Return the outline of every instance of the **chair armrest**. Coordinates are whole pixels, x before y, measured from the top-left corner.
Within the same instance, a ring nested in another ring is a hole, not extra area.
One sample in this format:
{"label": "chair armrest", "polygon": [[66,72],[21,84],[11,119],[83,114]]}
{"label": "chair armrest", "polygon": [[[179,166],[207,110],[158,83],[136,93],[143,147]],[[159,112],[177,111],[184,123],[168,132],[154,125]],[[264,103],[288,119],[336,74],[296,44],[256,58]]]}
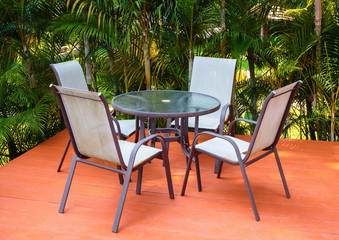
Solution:
{"label": "chair armrest", "polygon": [[[233,109],[233,105],[231,104],[227,104],[225,105],[224,105],[221,111],[219,125],[218,133],[221,134],[223,134],[223,131],[225,123],[228,121],[232,122],[234,119]],[[229,110],[229,114],[227,119],[226,120],[226,115],[228,108]]]}
{"label": "chair armrest", "polygon": [[129,161],[128,166],[129,167],[134,165],[135,158],[138,151],[142,145],[146,145],[147,143],[153,139],[158,139],[162,146],[162,154],[167,155],[168,155],[168,151],[167,146],[163,137],[155,134],[153,134],[143,139],[136,143],[136,144],[133,148],[131,153]]}
{"label": "chair armrest", "polygon": [[120,125],[117,119],[112,115],[111,116],[112,120],[115,124],[114,127],[116,128],[115,131],[118,135],[120,140],[121,140],[123,139],[121,131]]}
{"label": "chair armrest", "polygon": [[228,135],[229,135],[230,131],[234,130],[232,129],[235,123],[241,121],[253,124],[255,124],[256,126],[257,122],[252,120],[241,118],[237,118],[239,119],[236,119],[232,121],[231,122],[228,129],[227,134]]}

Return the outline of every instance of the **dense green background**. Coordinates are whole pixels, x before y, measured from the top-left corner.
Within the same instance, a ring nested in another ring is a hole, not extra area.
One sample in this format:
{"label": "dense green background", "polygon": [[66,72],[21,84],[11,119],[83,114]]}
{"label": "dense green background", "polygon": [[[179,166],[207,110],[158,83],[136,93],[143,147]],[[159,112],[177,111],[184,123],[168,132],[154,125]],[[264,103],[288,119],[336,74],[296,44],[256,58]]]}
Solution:
{"label": "dense green background", "polygon": [[[270,91],[299,79],[304,82],[296,97],[284,133],[285,137],[317,140],[338,141],[338,57],[339,35],[338,7],[335,0],[311,1],[288,0],[284,1],[266,0],[105,0],[98,1],[72,0],[0,0],[0,157],[3,164],[25,152],[64,128],[64,124],[55,98],[48,86],[56,81],[49,64],[75,59],[79,61],[86,74],[89,87],[94,91],[102,91],[109,101],[114,95],[129,91],[144,89],[188,89],[190,74],[194,56],[199,55],[204,56],[234,58],[238,59],[235,108],[237,117],[248,117],[256,120],[262,102]],[[237,130],[243,134],[250,134],[250,129],[244,127]],[[314,2],[323,2],[320,6]]]}

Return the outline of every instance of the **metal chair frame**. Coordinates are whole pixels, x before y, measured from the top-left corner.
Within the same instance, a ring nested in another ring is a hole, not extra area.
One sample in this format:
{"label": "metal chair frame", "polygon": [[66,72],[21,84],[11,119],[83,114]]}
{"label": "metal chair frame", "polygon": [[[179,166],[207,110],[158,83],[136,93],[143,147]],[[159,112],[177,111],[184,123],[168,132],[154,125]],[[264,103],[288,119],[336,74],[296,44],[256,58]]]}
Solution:
{"label": "metal chair frame", "polygon": [[[124,163],[118,141],[117,135],[112,122],[110,120],[112,117],[106,100],[101,93],[94,93],[98,98],[85,97],[81,95],[73,94],[69,94],[62,91],[68,88],[52,85],[50,87],[56,95],[61,109],[74,150],[74,154],[64,191],[60,205],[59,212],[63,213],[69,193],[76,166],[78,162],[101,168],[115,172],[119,174],[119,178],[123,183],[121,194],[114,222],[112,231],[116,233],[118,229],[130,181],[132,172],[138,170],[142,169],[144,165],[148,163],[155,158],[162,159],[164,164],[170,198],[174,199],[173,185],[172,182],[169,162],[168,157],[168,150],[166,146],[166,143],[162,137],[157,135],[152,135],[136,143],[130,155],[128,165]],[[90,158],[82,153],[77,142],[71,126],[69,117],[65,108],[65,104],[61,96],[62,95],[94,101],[101,101],[104,107],[107,116],[109,127],[111,130],[112,140],[116,148],[120,164],[117,168],[110,167],[105,165],[86,160]],[[134,166],[135,159],[138,152],[142,146],[147,144],[147,142],[151,141],[156,138],[162,145],[162,150],[146,159],[138,165]],[[141,185],[142,171],[138,171],[138,182],[136,192],[140,195]],[[83,92],[85,91],[72,89],[73,92]],[[125,180],[121,177],[125,175]]]}
{"label": "metal chair frame", "polygon": [[[292,103],[297,90],[303,82],[301,81],[297,81],[292,89],[282,92],[278,94],[274,91],[269,94],[264,103],[258,121],[254,121],[240,118],[232,121],[228,129],[228,135],[229,135],[236,122],[243,121],[256,125],[255,129],[244,158],[242,157],[238,146],[232,137],[210,132],[203,132],[198,134],[193,141],[191,151],[189,158],[181,193],[182,197],[185,193],[189,174],[192,161],[195,161],[198,189],[198,191],[202,191],[199,161],[198,155],[205,154],[217,159],[220,161],[220,166],[217,173],[217,178],[220,178],[222,167],[224,162],[233,165],[239,165],[246,187],[250,200],[255,217],[258,222],[260,219],[259,214],[256,206],[245,168],[270,154],[274,153],[285,192],[287,198],[290,198],[290,195],[287,184],[281,164],[276,146],[279,140]],[[290,94],[290,96],[284,111],[283,115],[272,144],[261,150],[266,152],[253,159],[250,159],[254,147],[257,140],[258,134],[266,111],[271,101],[275,98],[285,94]],[[205,151],[202,149],[196,149],[196,146],[201,135],[209,135],[216,138],[224,139],[231,144],[236,154],[237,159],[234,161],[224,158],[209,151]]]}

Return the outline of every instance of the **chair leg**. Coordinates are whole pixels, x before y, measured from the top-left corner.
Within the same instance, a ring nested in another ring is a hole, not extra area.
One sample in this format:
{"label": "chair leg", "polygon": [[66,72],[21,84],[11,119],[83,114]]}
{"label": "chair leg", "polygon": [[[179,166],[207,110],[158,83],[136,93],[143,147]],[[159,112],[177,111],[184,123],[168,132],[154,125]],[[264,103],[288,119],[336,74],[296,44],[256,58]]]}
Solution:
{"label": "chair leg", "polygon": [[220,177],[222,170],[223,165],[223,161],[220,161],[219,159],[220,164],[219,162],[219,167],[217,175],[217,178],[221,178]]}
{"label": "chair leg", "polygon": [[191,167],[192,160],[193,156],[193,154],[191,153],[188,160],[187,165],[186,171],[183,184],[181,194],[181,196],[184,196],[185,194],[185,192],[187,184],[189,174]]}
{"label": "chair leg", "polygon": [[137,143],[139,139],[139,137],[140,125],[138,124],[142,124],[139,118],[140,117],[136,117],[136,124],[135,137],[135,141],[133,142]]}
{"label": "chair leg", "polygon": [[198,191],[200,192],[202,191],[201,178],[200,172],[199,159],[197,155],[194,158],[195,163],[196,167],[197,183],[198,187]]}
{"label": "chair leg", "polygon": [[70,137],[69,139],[65,149],[62,157],[58,167],[57,172],[60,172],[61,170],[61,168],[63,164],[64,160],[70,145],[71,141]]}
{"label": "chair leg", "polygon": [[250,200],[255,217],[256,221],[259,221],[260,219],[256,205],[254,200],[252,191],[251,190],[247,175],[245,169],[245,168],[241,163],[240,166],[241,170],[244,180],[247,190]]}
{"label": "chair leg", "polygon": [[121,217],[125,201],[129,184],[130,182],[132,170],[132,167],[128,169],[126,174],[124,183],[122,189],[120,198],[116,214],[112,230],[112,232],[117,233]]}
{"label": "chair leg", "polygon": [[142,180],[143,170],[143,166],[138,169],[137,185],[136,190],[136,194],[139,195],[141,194],[141,186]]}
{"label": "chair leg", "polygon": [[[123,174],[120,174],[119,172],[118,176],[120,185],[123,185],[124,181]],[[118,164],[117,169],[121,170],[121,165],[120,167]]]}
{"label": "chair leg", "polygon": [[283,184],[285,191],[286,197],[289,198],[290,198],[290,195],[286,180],[284,174],[281,163],[279,158],[278,153],[276,148],[274,148],[274,152],[276,160],[279,170]]}
{"label": "chair leg", "polygon": [[64,211],[65,206],[68,196],[69,192],[73,177],[75,169],[77,162],[77,157],[75,153],[74,153],[70,169],[66,183],[64,191],[60,205],[59,210],[60,213],[63,213]]}
{"label": "chair leg", "polygon": [[220,167],[220,165],[221,161],[217,159],[215,160],[215,164],[214,173],[217,174],[218,174]]}
{"label": "chair leg", "polygon": [[163,156],[163,161],[165,169],[167,181],[168,188],[170,199],[174,199],[174,193],[172,180],[171,176],[170,165],[169,160],[167,155],[165,156]]}

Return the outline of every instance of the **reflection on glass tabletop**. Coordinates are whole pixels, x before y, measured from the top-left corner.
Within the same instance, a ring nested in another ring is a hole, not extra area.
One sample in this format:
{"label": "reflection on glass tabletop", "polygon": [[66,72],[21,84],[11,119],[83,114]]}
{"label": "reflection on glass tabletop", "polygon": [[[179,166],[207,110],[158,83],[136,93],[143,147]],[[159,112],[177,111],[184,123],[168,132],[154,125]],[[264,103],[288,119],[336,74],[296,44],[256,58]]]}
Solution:
{"label": "reflection on glass tabletop", "polygon": [[183,117],[198,116],[216,111],[220,106],[220,101],[212,96],[193,92],[168,90],[158,90],[156,91],[142,91],[126,93],[115,97],[112,101],[113,107],[117,110],[129,114],[148,117]]}

